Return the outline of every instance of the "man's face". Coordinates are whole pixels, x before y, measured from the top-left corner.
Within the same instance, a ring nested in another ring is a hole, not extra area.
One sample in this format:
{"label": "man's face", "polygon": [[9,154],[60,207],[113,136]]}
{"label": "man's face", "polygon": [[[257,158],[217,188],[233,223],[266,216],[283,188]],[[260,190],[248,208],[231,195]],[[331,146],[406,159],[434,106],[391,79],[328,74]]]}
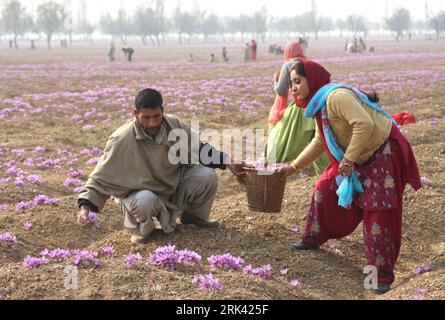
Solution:
{"label": "man's face", "polygon": [[163,114],[163,108],[162,107],[154,109],[142,109],[134,111],[135,116],[139,124],[150,136],[155,137],[159,131],[161,126]]}

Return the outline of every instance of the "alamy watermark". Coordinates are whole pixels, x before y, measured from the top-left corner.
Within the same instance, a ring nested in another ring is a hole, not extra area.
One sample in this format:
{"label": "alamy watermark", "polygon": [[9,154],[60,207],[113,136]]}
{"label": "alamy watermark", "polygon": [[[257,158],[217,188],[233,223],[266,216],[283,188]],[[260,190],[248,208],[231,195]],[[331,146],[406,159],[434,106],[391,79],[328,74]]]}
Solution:
{"label": "alamy watermark", "polygon": [[68,265],[70,266],[65,266],[64,271],[65,276],[66,274],[64,281],[64,288],[68,290],[77,290],[78,288],[78,270],[77,266]]}
{"label": "alamy watermark", "polygon": [[374,290],[378,289],[378,270],[376,266],[372,265],[367,265],[364,269],[363,273],[367,275],[364,280],[364,288],[368,290],[374,289]]}
{"label": "alamy watermark", "polygon": [[[229,158],[220,159],[219,153],[214,152],[210,152],[212,147],[230,156],[231,163],[238,164],[260,162],[262,161],[271,164],[276,164],[275,137],[272,130],[268,135],[265,129],[228,129],[218,130],[209,128],[201,131],[199,121],[191,121],[190,130],[182,129],[175,129],[170,132],[168,136],[168,140],[175,143],[171,146],[168,156],[169,162],[174,165],[181,164],[197,164],[201,163],[205,165],[212,164],[229,164]],[[200,149],[200,141],[208,141],[209,144]],[[266,146],[271,149],[266,151]]]}

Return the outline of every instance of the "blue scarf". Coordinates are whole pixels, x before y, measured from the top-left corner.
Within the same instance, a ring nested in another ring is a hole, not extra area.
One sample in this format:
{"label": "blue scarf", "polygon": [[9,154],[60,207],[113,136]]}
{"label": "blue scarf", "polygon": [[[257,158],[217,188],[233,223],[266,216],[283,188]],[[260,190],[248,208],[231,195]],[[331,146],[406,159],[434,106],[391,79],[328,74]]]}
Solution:
{"label": "blue scarf", "polygon": [[[315,118],[316,114],[320,112],[322,115],[323,131],[328,148],[330,152],[336,160],[341,161],[344,157],[344,152],[338,144],[336,139],[329,125],[328,121],[326,101],[329,94],[334,90],[341,88],[350,89],[359,98],[361,102],[384,115],[395,123],[395,120],[381,108],[379,104],[370,100],[363,92],[351,86],[337,83],[330,83],[319,89],[307,106],[304,116],[310,118]],[[336,181],[339,187],[337,190],[337,194],[339,198],[338,205],[347,209],[351,207],[354,196],[358,192],[364,192],[363,186],[359,180],[355,171],[352,171],[352,174],[348,177],[341,175],[337,176]]]}

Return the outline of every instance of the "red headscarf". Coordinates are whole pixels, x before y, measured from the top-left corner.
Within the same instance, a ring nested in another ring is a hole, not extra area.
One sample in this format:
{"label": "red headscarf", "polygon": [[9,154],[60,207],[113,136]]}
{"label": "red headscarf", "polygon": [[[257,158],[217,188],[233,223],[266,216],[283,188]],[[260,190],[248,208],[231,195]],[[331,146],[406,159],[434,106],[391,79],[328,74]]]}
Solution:
{"label": "red headscarf", "polygon": [[299,100],[297,96],[292,92],[294,98],[297,106],[301,108],[306,108],[310,101],[317,92],[320,89],[327,84],[331,82],[331,74],[322,66],[314,61],[310,60],[304,60],[298,63],[303,63],[310,94],[308,98],[304,100]]}
{"label": "red headscarf", "polygon": [[[284,96],[277,95],[275,99],[274,104],[269,115],[269,124],[273,126],[281,119],[284,113],[288,106],[288,99],[289,91],[288,89]],[[284,59],[286,63],[292,60],[298,60],[305,59],[304,51],[301,46],[298,42],[288,42],[284,50]]]}
{"label": "red headscarf", "polygon": [[298,59],[304,59],[306,58],[304,54],[304,52],[301,46],[298,42],[288,42],[284,50],[284,60],[287,62],[291,60]]}

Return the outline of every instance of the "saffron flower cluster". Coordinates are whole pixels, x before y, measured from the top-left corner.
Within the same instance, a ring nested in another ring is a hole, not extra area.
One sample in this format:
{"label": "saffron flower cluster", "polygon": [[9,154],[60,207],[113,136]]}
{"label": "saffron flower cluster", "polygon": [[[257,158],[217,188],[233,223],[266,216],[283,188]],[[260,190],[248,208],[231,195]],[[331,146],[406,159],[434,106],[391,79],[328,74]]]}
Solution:
{"label": "saffron flower cluster", "polygon": [[5,244],[13,249],[15,249],[17,245],[17,241],[16,236],[8,232],[0,234],[0,245]]}
{"label": "saffron flower cluster", "polygon": [[220,283],[218,279],[216,278],[211,274],[206,274],[208,275],[199,275],[195,276],[192,280],[193,285],[194,284],[198,283],[201,289],[204,290],[209,290],[222,291],[225,287]]}
{"label": "saffron flower cluster", "polygon": [[125,262],[127,266],[127,267],[131,268],[137,261],[142,260],[143,257],[142,256],[140,253],[135,253],[137,254],[130,254],[125,257]]}
{"label": "saffron flower cluster", "polygon": [[252,265],[249,265],[244,268],[243,271],[246,274],[255,275],[253,276],[258,276],[264,279],[270,279],[271,276],[270,271],[272,270],[272,266],[268,264],[257,268],[253,268]]}
{"label": "saffron flower cluster", "polygon": [[244,261],[241,257],[237,257],[233,256],[229,253],[224,253],[226,254],[218,255],[214,255],[208,258],[207,259],[207,260],[212,267],[215,267],[224,269],[239,270],[243,267]]}
{"label": "saffron flower cluster", "polygon": [[[100,224],[99,219],[97,213],[93,212],[94,211],[89,211],[88,216],[88,222],[91,227],[93,230],[98,229],[100,228]],[[77,217],[79,220],[80,214],[78,212]]]}
{"label": "saffron flower cluster", "polygon": [[102,248],[101,251],[111,256],[114,255],[115,252],[114,247],[115,246],[109,246]]}
{"label": "saffron flower cluster", "polygon": [[414,274],[417,275],[423,274],[423,273],[431,271],[431,265],[426,265],[424,266],[417,266],[413,271]]}
{"label": "saffron flower cluster", "polygon": [[73,255],[72,263],[70,264],[77,266],[84,265],[88,265],[96,267],[101,265],[102,262],[98,259],[98,252],[83,250],[72,250]]}
{"label": "saffron flower cluster", "polygon": [[52,250],[45,249],[41,252],[41,256],[45,258],[54,260],[58,262],[62,262],[66,260],[71,257],[73,253],[72,252],[71,250],[57,248]]}
{"label": "saffron flower cluster", "polygon": [[38,268],[43,265],[45,265],[49,263],[49,261],[47,258],[43,257],[33,257],[28,255],[24,260],[23,262],[23,266],[29,269]]}
{"label": "saffron flower cluster", "polygon": [[63,183],[63,185],[66,187],[73,187],[77,186],[81,184],[81,181],[75,178],[70,178],[66,179]]}
{"label": "saffron flower cluster", "polygon": [[68,174],[69,177],[73,178],[77,178],[85,176],[85,172],[84,171],[79,169],[80,170],[75,170],[71,168],[70,167]]}
{"label": "saffron flower cluster", "polygon": [[169,271],[173,271],[176,263],[199,264],[201,260],[201,256],[195,252],[186,249],[177,251],[175,245],[169,245],[162,247],[158,247],[154,252],[149,255],[148,260],[150,263],[160,268],[165,269]]}
{"label": "saffron flower cluster", "polygon": [[41,176],[37,175],[29,175],[27,178],[29,182],[33,183],[34,184],[42,184],[43,182],[43,178]]}

